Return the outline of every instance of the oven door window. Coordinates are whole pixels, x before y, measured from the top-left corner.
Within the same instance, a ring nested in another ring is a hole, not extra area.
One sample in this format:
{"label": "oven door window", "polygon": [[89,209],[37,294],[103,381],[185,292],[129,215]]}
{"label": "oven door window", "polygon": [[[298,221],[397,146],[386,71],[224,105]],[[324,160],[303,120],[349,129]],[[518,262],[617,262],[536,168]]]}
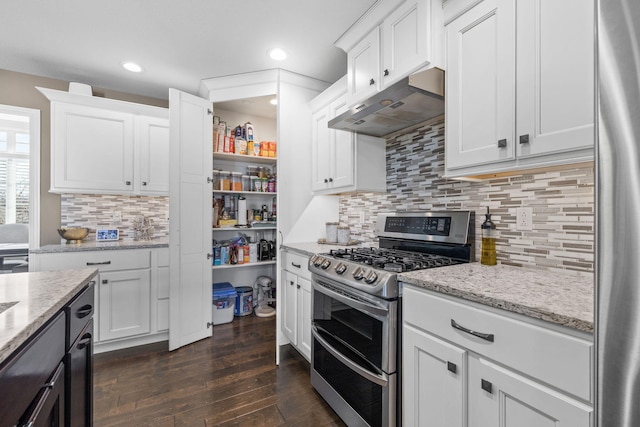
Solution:
{"label": "oven door window", "polygon": [[388,398],[388,388],[377,384],[369,380],[355,372],[335,357],[314,338],[313,349],[313,368],[349,405],[355,411],[371,426],[382,426],[384,404],[383,399]]}
{"label": "oven door window", "polygon": [[383,347],[384,333],[384,323],[377,319],[344,303],[314,289],[313,322],[316,328],[338,340],[352,351],[368,361],[376,367],[384,370],[389,367],[383,365],[383,353],[388,350]]}

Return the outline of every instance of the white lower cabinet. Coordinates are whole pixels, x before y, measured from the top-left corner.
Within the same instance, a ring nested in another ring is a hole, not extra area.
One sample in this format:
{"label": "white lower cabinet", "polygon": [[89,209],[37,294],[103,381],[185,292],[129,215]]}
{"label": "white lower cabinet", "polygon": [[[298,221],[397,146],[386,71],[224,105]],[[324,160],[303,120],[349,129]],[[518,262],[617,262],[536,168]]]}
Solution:
{"label": "white lower cabinet", "polygon": [[[462,300],[444,297],[405,285],[403,297],[403,418],[405,426],[436,427],[493,427],[498,425],[508,427],[590,427],[593,423],[591,366],[593,344],[588,334],[565,332],[530,323],[525,319],[502,316],[492,310],[469,305]],[[466,331],[452,326],[454,322]]]}
{"label": "white lower cabinet", "polygon": [[130,347],[168,339],[169,317],[169,255],[168,248],[152,248],[147,249],[97,250],[30,254],[30,271],[48,271],[85,268],[97,268],[94,323],[95,347],[96,353]]}
{"label": "white lower cabinet", "polygon": [[310,360],[311,352],[311,287],[310,274],[307,267],[308,261],[307,257],[289,252],[282,251],[282,285],[278,288],[282,290],[283,305],[281,326],[284,334],[289,340],[291,345],[297,349],[304,357]]}
{"label": "white lower cabinet", "polygon": [[128,337],[141,334],[146,334],[150,332],[150,308],[151,304],[150,295],[151,273],[149,269],[121,271],[100,273],[98,286],[100,315],[98,324],[100,337],[102,341]]}

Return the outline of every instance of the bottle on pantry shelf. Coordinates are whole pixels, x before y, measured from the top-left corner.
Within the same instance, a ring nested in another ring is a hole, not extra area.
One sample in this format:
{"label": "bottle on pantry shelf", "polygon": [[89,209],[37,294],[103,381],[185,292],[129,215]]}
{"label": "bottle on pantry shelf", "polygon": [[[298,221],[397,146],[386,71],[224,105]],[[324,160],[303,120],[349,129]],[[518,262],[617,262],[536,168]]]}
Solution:
{"label": "bottle on pantry shelf", "polygon": [[249,243],[245,243],[244,247],[243,248],[244,259],[244,263],[247,264],[251,262],[250,257],[250,248]]}
{"label": "bottle on pantry shelf", "polygon": [[236,245],[237,259],[237,264],[244,264],[244,246],[242,245],[238,245],[237,247]]}
{"label": "bottle on pantry shelf", "polygon": [[487,207],[487,212],[485,215],[486,219],[481,226],[482,239],[481,254],[481,264],[486,265],[497,265],[496,246],[496,239],[497,237],[496,226],[491,219],[491,214],[489,211],[489,207]]}
{"label": "bottle on pantry shelf", "polygon": [[242,191],[252,191],[252,187],[250,177],[249,175],[242,175]]}
{"label": "bottle on pantry shelf", "polygon": [[260,191],[261,189],[261,182],[259,177],[255,176],[250,176],[251,184],[249,191]]}
{"label": "bottle on pantry shelf", "polygon": [[276,191],[276,180],[274,175],[270,175],[267,181],[267,191],[273,193],[277,192]]}

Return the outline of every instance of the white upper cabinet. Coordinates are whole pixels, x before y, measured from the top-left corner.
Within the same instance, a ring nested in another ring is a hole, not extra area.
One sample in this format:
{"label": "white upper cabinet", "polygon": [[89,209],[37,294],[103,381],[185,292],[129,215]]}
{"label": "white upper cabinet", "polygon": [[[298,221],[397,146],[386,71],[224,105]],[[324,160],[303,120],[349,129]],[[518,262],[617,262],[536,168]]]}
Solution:
{"label": "white upper cabinet", "polygon": [[347,103],[349,107],[365,99],[418,69],[431,65],[442,66],[442,9],[441,2],[437,0],[382,0],[371,9],[336,42],[336,46],[347,52],[348,68],[348,86]]}
{"label": "white upper cabinet", "polygon": [[38,88],[51,102],[51,192],[58,193],[120,194],[127,195],[139,194],[156,195],[168,195],[169,139],[168,109],[47,89]]}
{"label": "white upper cabinet", "polygon": [[594,60],[594,18],[592,1],[570,0],[539,0],[517,3],[507,0],[452,0],[445,5],[446,34],[447,38],[446,175],[452,177],[482,175],[584,162],[593,160]]}
{"label": "white upper cabinet", "polygon": [[352,49],[347,52],[348,70],[348,99],[351,105],[378,92],[380,85],[379,75],[380,63],[380,44],[379,29],[377,27]]}
{"label": "white upper cabinet", "polygon": [[134,190],[138,191],[142,194],[168,194],[169,190],[169,127],[168,120],[154,117],[140,117],[138,122],[139,140],[137,158],[139,161],[139,173],[138,178],[134,182]]}
{"label": "white upper cabinet", "polygon": [[346,75],[317,97],[311,101],[310,106],[313,113],[312,118],[312,191],[317,194],[333,194],[358,191],[371,191],[382,192],[386,191],[386,144],[383,139],[358,134],[348,131],[329,129],[328,122],[335,117],[348,109],[346,91]]}

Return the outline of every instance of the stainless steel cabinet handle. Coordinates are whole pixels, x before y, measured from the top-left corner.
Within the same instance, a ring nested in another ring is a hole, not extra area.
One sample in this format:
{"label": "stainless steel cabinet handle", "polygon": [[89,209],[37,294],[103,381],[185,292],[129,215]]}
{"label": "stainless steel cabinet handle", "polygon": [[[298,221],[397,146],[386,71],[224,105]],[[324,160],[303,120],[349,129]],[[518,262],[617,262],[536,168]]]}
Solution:
{"label": "stainless steel cabinet handle", "polygon": [[369,83],[370,85],[374,85],[375,84],[375,80],[372,78]]}
{"label": "stainless steel cabinet handle", "polygon": [[296,268],[301,268],[301,265],[299,264],[297,264],[293,262],[291,262],[291,265]]}
{"label": "stainless steel cabinet handle", "polygon": [[83,306],[76,311],[76,316],[79,318],[83,318],[92,314],[93,312],[93,306],[88,304]]}
{"label": "stainless steel cabinet handle", "polygon": [[211,177],[207,177],[207,183],[213,183],[213,179]]}
{"label": "stainless steel cabinet handle", "polygon": [[492,383],[486,380],[482,379],[481,382],[481,388],[491,394],[492,392]]}
{"label": "stainless steel cabinet handle", "polygon": [[529,143],[529,134],[519,135],[519,143],[522,144]]}
{"label": "stainless steel cabinet handle", "polygon": [[102,262],[87,262],[86,264],[87,266],[104,265],[110,265],[111,263],[111,261],[106,261]]}
{"label": "stainless steel cabinet handle", "polygon": [[449,371],[455,374],[456,372],[457,374],[457,365],[451,362],[447,362],[447,367],[448,371]]}
{"label": "stainless steel cabinet handle", "polygon": [[498,148],[506,148],[507,146],[507,139],[502,139],[498,140]]}
{"label": "stainless steel cabinet handle", "polygon": [[384,76],[388,76],[389,74],[389,70],[387,69],[385,69],[383,73]]}
{"label": "stainless steel cabinet handle", "polygon": [[494,342],[494,334],[490,334],[478,332],[472,330],[464,327],[456,323],[454,319],[451,319],[451,326],[454,328],[466,333],[477,337],[491,342]]}
{"label": "stainless steel cabinet handle", "polygon": [[213,258],[214,255],[210,253],[207,253],[207,259],[209,259]]}

